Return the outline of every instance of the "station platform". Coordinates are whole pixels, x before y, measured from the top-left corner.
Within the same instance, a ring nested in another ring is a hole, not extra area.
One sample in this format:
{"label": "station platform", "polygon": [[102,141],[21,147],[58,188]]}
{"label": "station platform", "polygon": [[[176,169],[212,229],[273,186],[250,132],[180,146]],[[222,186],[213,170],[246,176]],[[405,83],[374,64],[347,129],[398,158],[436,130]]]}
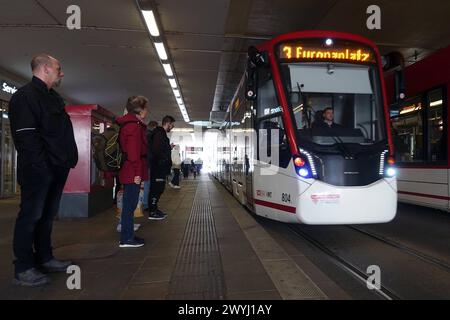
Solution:
{"label": "station platform", "polygon": [[116,210],[112,208],[91,218],[55,221],[53,235],[54,254],[57,258],[71,260],[81,268],[81,290],[68,290],[66,283],[69,274],[51,274],[52,284],[39,288],[16,287],[12,283],[13,272],[12,239],[14,223],[18,210],[19,199],[0,200],[0,256],[11,259],[0,259],[0,299],[123,299],[218,300],[224,299],[237,300],[321,299],[345,299],[350,298],[336,284],[317,268],[299,251],[285,249],[260,225],[253,215],[246,210],[213,178],[204,174],[195,179],[182,180],[180,190],[167,188],[160,202],[160,208],[168,214],[168,218],[162,221],[149,221],[146,217],[135,219],[142,226],[136,234],[146,240],[145,247],[121,249],[118,245],[119,234],[116,230],[117,223]]}

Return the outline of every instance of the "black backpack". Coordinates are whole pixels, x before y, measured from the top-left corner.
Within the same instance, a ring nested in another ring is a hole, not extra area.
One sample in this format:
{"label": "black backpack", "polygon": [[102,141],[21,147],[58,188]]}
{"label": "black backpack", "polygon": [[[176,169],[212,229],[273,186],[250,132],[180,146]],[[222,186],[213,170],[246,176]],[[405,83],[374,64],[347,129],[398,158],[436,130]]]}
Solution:
{"label": "black backpack", "polygon": [[136,121],[131,121],[123,123],[121,127],[116,124],[109,128],[102,134],[94,134],[92,138],[92,142],[94,153],[94,160],[99,170],[104,171],[114,172],[118,172],[122,166],[126,159],[126,154],[122,152],[119,139],[120,131],[126,124],[130,123],[134,123]]}

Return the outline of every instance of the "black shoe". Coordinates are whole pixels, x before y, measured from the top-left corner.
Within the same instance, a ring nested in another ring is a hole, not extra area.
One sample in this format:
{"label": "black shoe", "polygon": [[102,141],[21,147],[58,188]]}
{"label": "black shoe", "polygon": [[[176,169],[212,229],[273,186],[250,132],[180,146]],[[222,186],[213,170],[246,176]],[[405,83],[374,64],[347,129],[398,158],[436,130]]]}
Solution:
{"label": "black shoe", "polygon": [[167,214],[158,209],[155,211],[161,216],[165,218],[167,217]]}
{"label": "black shoe", "polygon": [[135,248],[144,246],[145,244],[144,240],[137,237],[134,237],[134,238],[125,242],[123,242],[121,241],[119,245],[120,248]]}
{"label": "black shoe", "polygon": [[40,266],[42,270],[48,273],[65,272],[67,271],[67,268],[73,264],[71,261],[60,261],[53,258],[54,259],[49,260],[48,262],[44,263]]}
{"label": "black shoe", "polygon": [[14,279],[13,280],[13,284],[23,286],[33,287],[42,286],[50,283],[50,279],[44,274],[40,272],[36,269],[34,267],[23,272],[16,274]]}
{"label": "black shoe", "polygon": [[151,220],[163,220],[168,216],[162,212],[158,210],[154,211],[156,212],[151,212],[148,219]]}

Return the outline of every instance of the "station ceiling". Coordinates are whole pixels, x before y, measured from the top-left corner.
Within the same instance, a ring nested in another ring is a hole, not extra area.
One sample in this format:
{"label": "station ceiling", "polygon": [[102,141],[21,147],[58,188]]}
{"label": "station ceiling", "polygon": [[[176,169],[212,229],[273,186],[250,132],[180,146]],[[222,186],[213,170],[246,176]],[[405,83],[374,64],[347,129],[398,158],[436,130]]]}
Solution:
{"label": "station ceiling", "polygon": [[[142,94],[150,98],[151,118],[159,120],[166,114],[174,115],[180,127],[189,127],[184,122],[139,10],[139,7],[155,11],[176,72],[191,121],[209,120],[210,111],[226,108],[244,71],[247,48],[279,34],[296,30],[325,29],[356,33],[375,41],[379,46],[382,53],[401,51],[405,56],[408,63],[413,63],[433,52],[450,44],[450,0],[321,0],[147,0],[0,0],[0,68],[24,80],[30,77],[29,63],[32,56],[39,52],[47,52],[61,60],[65,76],[60,91],[70,103],[94,103],[121,114],[128,95]],[[368,30],[366,26],[366,8],[373,3],[381,7],[382,30]],[[67,6],[77,4],[81,9],[81,30],[70,31],[66,28]]]}

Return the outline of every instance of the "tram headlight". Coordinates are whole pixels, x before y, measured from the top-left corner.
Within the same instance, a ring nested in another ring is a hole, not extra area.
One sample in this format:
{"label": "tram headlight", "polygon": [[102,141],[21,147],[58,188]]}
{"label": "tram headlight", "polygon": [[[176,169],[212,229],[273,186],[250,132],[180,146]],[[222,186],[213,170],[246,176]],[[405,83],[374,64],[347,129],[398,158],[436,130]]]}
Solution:
{"label": "tram headlight", "polygon": [[302,177],[305,178],[309,176],[309,172],[308,169],[304,168],[302,168],[298,170],[298,174]]}
{"label": "tram headlight", "polygon": [[395,168],[391,167],[388,167],[386,170],[386,176],[391,177],[392,177],[396,176],[397,172]]}

